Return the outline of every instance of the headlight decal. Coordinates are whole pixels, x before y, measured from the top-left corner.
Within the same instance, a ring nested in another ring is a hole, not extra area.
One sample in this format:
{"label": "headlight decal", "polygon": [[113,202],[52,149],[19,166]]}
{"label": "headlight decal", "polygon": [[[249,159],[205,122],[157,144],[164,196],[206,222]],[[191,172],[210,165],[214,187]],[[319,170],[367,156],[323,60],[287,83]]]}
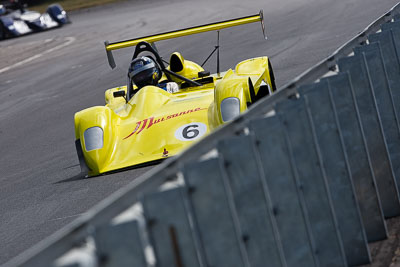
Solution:
{"label": "headlight decal", "polygon": [[86,129],[84,133],[84,138],[85,148],[87,152],[94,150],[102,148],[104,143],[103,138],[103,129],[99,127],[93,127]]}
{"label": "headlight decal", "polygon": [[221,105],[221,111],[222,119],[225,123],[226,122],[231,120],[240,114],[240,101],[238,98],[234,97],[230,97],[222,100]]}

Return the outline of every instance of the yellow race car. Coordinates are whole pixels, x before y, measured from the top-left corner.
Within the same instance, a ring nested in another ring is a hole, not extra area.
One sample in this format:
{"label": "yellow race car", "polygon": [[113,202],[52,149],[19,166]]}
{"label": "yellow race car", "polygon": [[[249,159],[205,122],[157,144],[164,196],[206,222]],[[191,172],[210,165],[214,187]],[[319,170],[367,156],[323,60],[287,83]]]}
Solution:
{"label": "yellow race car", "polygon": [[136,46],[128,72],[128,85],[105,90],[105,106],[96,106],[75,113],[75,127],[76,147],[82,171],[92,176],[136,166],[157,162],[178,153],[200,139],[219,126],[231,120],[245,110],[252,104],[276,90],[272,68],[268,57],[253,58],[238,63],[235,68],[222,73],[219,70],[219,57],[217,52],[217,73],[211,75],[198,64],[183,58],[178,51],[172,54],[166,67],[155,46],[154,42],[202,32],[219,30],[225,28],[260,21],[264,30],[263,17],[261,12],[256,15],[220,22],[119,42],[111,43],[105,42],[107,55],[111,67],[115,67],[114,59],[111,51],[122,48]]}

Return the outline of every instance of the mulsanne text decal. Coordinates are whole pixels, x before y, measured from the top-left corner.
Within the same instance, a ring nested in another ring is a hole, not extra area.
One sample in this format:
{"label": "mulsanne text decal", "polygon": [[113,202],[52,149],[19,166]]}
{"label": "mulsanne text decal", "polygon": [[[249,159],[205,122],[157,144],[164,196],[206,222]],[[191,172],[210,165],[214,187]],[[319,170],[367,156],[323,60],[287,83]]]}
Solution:
{"label": "mulsanne text decal", "polygon": [[132,136],[132,135],[141,133],[144,129],[147,129],[156,124],[173,118],[180,117],[180,116],[203,110],[208,108],[195,108],[197,109],[192,109],[185,111],[173,114],[159,118],[155,119],[154,117],[147,118],[143,120],[137,122],[136,125],[135,129],[127,136],[122,139],[126,139]]}

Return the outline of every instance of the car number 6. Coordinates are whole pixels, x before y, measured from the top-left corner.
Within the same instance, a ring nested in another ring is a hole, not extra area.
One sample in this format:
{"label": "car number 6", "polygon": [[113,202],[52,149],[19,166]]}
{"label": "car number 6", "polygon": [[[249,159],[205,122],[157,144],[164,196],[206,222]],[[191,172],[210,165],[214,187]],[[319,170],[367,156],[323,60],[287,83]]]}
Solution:
{"label": "car number 6", "polygon": [[191,141],[196,139],[202,136],[206,133],[207,129],[207,127],[204,123],[194,122],[196,123],[192,123],[184,125],[179,128],[175,131],[175,136],[178,140],[185,141]]}
{"label": "car number 6", "polygon": [[192,128],[197,128],[200,126],[196,125],[191,125],[187,126],[183,129],[182,134],[185,139],[192,139],[198,136],[200,132],[196,129],[189,129]]}

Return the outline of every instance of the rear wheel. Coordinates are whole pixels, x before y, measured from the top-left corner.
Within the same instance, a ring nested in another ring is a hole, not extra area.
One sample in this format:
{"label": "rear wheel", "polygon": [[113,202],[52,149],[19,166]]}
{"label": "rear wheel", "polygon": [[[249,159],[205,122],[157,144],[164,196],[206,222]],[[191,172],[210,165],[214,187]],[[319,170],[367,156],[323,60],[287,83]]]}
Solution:
{"label": "rear wheel", "polygon": [[272,91],[274,92],[278,89],[276,87],[274,74],[272,66],[270,61],[268,59],[268,65],[270,78],[272,87]]}
{"label": "rear wheel", "polygon": [[5,38],[5,30],[2,22],[0,20],[0,40],[6,39]]}

